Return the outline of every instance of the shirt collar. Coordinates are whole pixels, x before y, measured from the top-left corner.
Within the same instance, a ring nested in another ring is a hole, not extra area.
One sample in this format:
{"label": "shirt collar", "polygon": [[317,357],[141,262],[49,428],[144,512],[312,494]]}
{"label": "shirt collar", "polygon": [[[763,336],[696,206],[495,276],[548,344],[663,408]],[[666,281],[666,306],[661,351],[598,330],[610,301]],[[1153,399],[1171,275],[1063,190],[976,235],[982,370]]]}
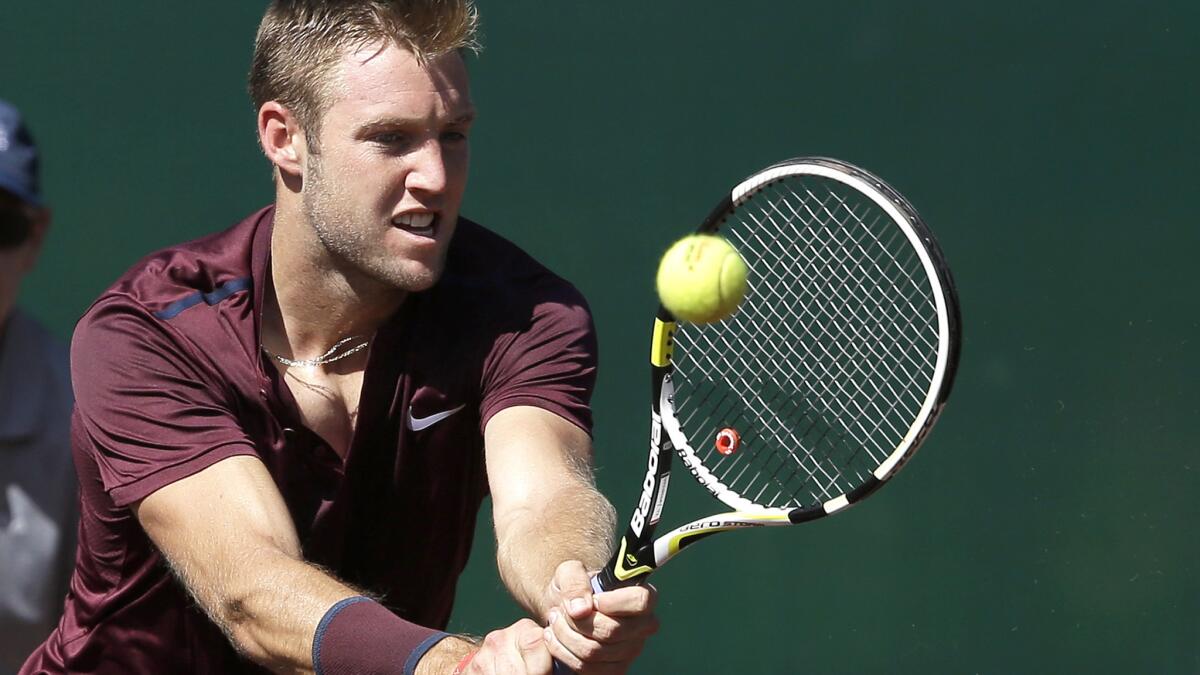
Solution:
{"label": "shirt collar", "polygon": [[264,303],[265,289],[271,282],[269,276],[272,233],[274,223],[275,207],[271,206],[264,209],[257,214],[258,219],[252,236],[251,251],[251,274],[253,289],[254,338],[257,344],[261,339],[261,325]]}

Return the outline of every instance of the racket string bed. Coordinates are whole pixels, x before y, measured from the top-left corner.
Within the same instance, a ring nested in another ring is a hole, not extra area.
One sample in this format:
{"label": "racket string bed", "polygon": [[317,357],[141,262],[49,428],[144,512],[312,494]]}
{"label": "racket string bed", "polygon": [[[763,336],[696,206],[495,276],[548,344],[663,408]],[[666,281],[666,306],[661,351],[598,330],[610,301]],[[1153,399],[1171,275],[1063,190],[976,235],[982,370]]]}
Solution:
{"label": "racket string bed", "polygon": [[[957,367],[961,329],[954,283],[934,237],[908,202],[876,176],[838,159],[803,156],[770,166],[741,181],[711,211],[696,233],[724,235],[739,252],[750,269],[748,292],[735,315],[707,326],[680,321],[660,305],[651,337],[652,419],[648,459],[629,526],[605,568],[592,581],[596,591],[638,583],[694,542],[720,532],[803,523],[845,510],[884,485],[920,446],[946,403]],[[655,536],[670,477],[672,454],[678,454],[694,478],[731,510],[697,519]]]}
{"label": "racket string bed", "polygon": [[[675,337],[679,356],[675,364],[676,404],[686,437],[695,441],[702,462],[732,491],[765,507],[814,507],[859,486],[896,447],[923,401],[916,383],[932,378],[937,339],[937,319],[922,266],[900,231],[876,205],[849,198],[826,180],[785,178],[753,196],[720,230],[746,258],[752,274],[751,290],[735,318],[712,326],[683,324]],[[724,427],[746,430],[737,454],[715,456],[710,441]]]}

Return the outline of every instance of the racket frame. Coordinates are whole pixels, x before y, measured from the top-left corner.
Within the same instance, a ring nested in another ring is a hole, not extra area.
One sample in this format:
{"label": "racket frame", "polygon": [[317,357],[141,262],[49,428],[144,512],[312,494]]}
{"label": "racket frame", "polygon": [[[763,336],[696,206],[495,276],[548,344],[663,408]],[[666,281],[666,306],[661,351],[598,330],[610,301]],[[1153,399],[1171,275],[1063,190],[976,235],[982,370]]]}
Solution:
{"label": "racket frame", "polygon": [[[939,328],[939,348],[930,387],[914,422],[896,448],[859,487],[814,507],[787,509],[760,506],[729,489],[703,465],[674,415],[672,372],[676,318],[660,304],[653,328],[651,345],[652,405],[649,455],[638,503],[610,561],[592,580],[593,589],[598,592],[644,582],[647,576],[690,544],[715,533],[738,529],[798,524],[836,513],[868,497],[898,472],[919,448],[940,415],[951,392],[959,359],[961,319],[955,286],[938,243],[916,211],[900,193],[874,174],[841,160],[822,157],[804,157],[787,160],[761,170],[738,184],[705,218],[696,233],[716,234],[725,220],[750,197],[772,183],[797,175],[814,175],[842,183],[873,200],[900,227],[918,256],[933,288]],[[654,539],[653,534],[662,513],[670,478],[672,454],[678,454],[685,467],[713,496],[736,510],[694,520]]]}

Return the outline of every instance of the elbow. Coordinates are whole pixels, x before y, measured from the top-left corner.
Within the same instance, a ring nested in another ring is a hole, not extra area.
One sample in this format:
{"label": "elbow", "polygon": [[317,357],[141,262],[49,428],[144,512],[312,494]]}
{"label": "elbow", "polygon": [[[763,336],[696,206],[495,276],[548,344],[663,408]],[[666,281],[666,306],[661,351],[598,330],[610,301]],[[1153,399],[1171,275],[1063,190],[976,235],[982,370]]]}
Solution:
{"label": "elbow", "polygon": [[242,656],[274,672],[294,672],[287,649],[281,648],[276,623],[284,612],[280,603],[283,587],[270,577],[262,575],[261,568],[246,565],[237,579],[225,578],[218,589],[208,595],[209,602],[203,603],[211,619],[222,631],[236,651]]}
{"label": "elbow", "polygon": [[238,653],[262,665],[270,665],[271,655],[264,644],[256,637],[261,633],[257,628],[257,619],[250,610],[250,598],[245,594],[232,594],[220,600],[214,609],[212,618],[222,630]]}

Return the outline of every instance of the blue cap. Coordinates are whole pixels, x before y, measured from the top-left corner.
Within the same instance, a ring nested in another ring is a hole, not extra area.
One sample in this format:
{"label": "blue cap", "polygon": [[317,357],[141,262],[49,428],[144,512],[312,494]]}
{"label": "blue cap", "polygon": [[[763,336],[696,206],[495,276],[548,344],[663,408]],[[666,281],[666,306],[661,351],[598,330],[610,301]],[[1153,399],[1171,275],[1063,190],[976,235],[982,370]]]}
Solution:
{"label": "blue cap", "polygon": [[42,205],[40,187],[37,149],[31,135],[24,124],[19,111],[6,101],[0,100],[0,188],[10,192],[25,202],[38,206]]}

